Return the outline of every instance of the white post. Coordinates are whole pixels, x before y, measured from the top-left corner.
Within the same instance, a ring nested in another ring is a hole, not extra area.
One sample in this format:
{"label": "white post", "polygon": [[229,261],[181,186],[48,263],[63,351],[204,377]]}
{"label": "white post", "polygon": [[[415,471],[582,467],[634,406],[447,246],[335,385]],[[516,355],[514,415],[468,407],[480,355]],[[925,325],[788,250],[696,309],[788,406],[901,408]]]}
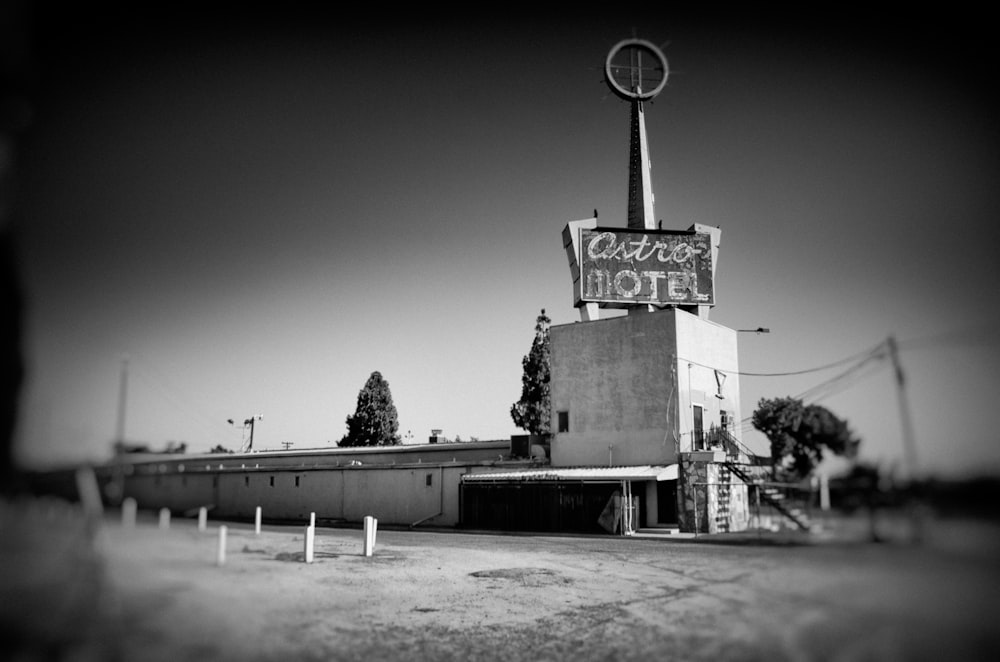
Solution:
{"label": "white post", "polygon": [[128,528],[133,528],[136,523],[137,501],[131,497],[126,497],[122,503],[122,526]]}
{"label": "white post", "polygon": [[311,512],[310,517],[310,527],[311,527],[315,528],[315,512]]}
{"label": "white post", "polygon": [[377,526],[377,519],[371,516],[366,516],[364,519],[364,533],[365,535],[363,547],[363,556],[371,556],[373,552],[375,543]]}
{"label": "white post", "polygon": [[217,555],[217,565],[221,566],[225,564],[226,556],[226,549],[227,527],[228,526],[222,525],[219,528],[218,548]]}
{"label": "white post", "polygon": [[828,477],[825,473],[820,475],[820,504],[821,510],[826,511],[830,510],[830,498]]}
{"label": "white post", "polygon": [[170,510],[167,508],[161,508],[159,512],[159,529],[168,529],[170,526]]}
{"label": "white post", "polygon": [[207,527],[207,507],[200,507],[199,509],[198,530],[203,533]]}
{"label": "white post", "polygon": [[305,540],[304,559],[306,563],[312,563],[314,555],[314,542],[315,530],[313,526],[307,526],[305,529]]}
{"label": "white post", "polygon": [[255,533],[259,535],[261,532],[261,528],[262,508],[257,505],[255,513]]}
{"label": "white post", "polygon": [[82,467],[76,471],[75,477],[77,489],[84,512],[88,518],[93,521],[101,520],[103,514],[103,502],[101,496],[100,489],[93,469],[89,467]]}

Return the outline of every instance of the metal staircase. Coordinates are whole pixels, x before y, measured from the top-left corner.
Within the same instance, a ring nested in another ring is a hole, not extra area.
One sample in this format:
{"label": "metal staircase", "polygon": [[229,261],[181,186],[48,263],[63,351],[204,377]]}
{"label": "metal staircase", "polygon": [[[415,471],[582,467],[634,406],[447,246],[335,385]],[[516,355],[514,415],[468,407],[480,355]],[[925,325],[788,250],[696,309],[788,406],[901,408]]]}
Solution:
{"label": "metal staircase", "polygon": [[804,531],[810,532],[814,530],[813,525],[807,513],[800,508],[788,502],[785,495],[777,488],[751,476],[733,462],[727,461],[726,465],[730,472],[738,477],[749,486],[755,486],[761,502],[771,506],[798,528]]}

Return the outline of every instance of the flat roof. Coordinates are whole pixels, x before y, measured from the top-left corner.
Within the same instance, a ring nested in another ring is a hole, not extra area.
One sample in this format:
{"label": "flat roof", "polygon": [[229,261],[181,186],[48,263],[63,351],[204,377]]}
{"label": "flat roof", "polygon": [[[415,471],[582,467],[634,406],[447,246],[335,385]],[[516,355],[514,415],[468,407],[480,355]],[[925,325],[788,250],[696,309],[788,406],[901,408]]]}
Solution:
{"label": "flat roof", "polygon": [[652,481],[676,480],[678,476],[678,464],[669,465],[650,465],[607,467],[577,467],[530,469],[505,472],[489,472],[466,474],[461,477],[463,482],[569,481],[602,482],[629,480],[634,481]]}
{"label": "flat roof", "polygon": [[264,449],[241,452],[211,453],[162,453],[154,452],[126,453],[114,456],[107,463],[112,464],[165,463],[204,461],[243,461],[278,458],[282,459],[299,458],[306,456],[329,457],[360,455],[423,453],[427,452],[447,454],[455,451],[488,450],[507,448],[510,444],[510,440],[489,440],[485,441],[402,444],[379,446],[337,447],[322,447],[291,449]]}

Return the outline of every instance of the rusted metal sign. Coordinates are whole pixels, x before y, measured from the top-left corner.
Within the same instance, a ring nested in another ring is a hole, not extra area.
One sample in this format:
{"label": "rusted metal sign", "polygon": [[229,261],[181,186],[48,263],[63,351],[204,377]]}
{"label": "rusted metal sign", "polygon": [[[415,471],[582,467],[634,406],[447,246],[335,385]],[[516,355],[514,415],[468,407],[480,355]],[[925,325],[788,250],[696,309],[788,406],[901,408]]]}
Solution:
{"label": "rusted metal sign", "polygon": [[671,305],[714,305],[714,288],[712,276],[712,253],[711,236],[706,233],[653,230],[638,231],[609,228],[581,228],[578,249],[579,278],[576,282],[578,305],[596,301],[604,307],[618,308],[642,304]]}

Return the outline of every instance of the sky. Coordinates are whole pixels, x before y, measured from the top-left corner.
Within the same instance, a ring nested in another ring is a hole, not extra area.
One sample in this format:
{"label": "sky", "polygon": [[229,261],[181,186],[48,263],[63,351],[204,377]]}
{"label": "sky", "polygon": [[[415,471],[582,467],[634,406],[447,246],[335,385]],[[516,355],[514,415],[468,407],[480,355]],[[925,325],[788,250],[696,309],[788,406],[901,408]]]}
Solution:
{"label": "sky", "polygon": [[[603,82],[604,57],[618,41],[635,36],[660,45],[670,64],[668,85],[645,109],[657,216],[665,228],[682,230],[697,222],[722,228],[711,320],[735,329],[769,328],[767,334],[739,333],[743,419],[763,397],[804,397],[841,415],[862,440],[859,459],[907,472],[899,391],[883,343],[898,340],[919,472],[952,476],[1000,472],[1000,437],[991,418],[1000,366],[997,261],[1000,157],[994,107],[989,102],[984,17],[788,15],[582,14],[439,15],[348,18],[283,4],[197,14],[175,8],[131,8],[110,21],[99,4],[37,17],[31,25],[34,118],[20,145],[18,235],[24,311],[26,380],[20,398],[14,450],[31,467],[108,459],[124,413],[124,439],[158,448],[185,442],[190,453],[241,445],[244,419],[256,415],[254,448],[334,448],[361,388],[374,370],[388,380],[405,442],[423,442],[434,428],[449,438],[493,440],[519,433],[508,412],[521,393],[521,359],[531,349],[536,315],[543,309],[556,325],[579,321],[561,235],[565,223],[598,214],[601,225],[626,227],[629,109]],[[767,440],[744,423],[743,442],[766,453]],[[119,398],[124,365],[128,365],[125,408]]]}

